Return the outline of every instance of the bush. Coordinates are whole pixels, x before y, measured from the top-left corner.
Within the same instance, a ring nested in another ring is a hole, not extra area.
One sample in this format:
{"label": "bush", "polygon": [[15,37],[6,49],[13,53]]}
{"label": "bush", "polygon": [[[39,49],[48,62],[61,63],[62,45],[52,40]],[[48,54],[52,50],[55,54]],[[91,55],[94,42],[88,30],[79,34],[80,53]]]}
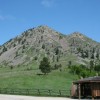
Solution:
{"label": "bush", "polygon": [[95,76],[96,74],[92,69],[90,73],[90,68],[89,70],[86,66],[82,65],[78,66],[74,65],[70,67],[68,68],[70,68],[70,72],[79,76],[79,77],[83,77],[83,78],[91,76]]}

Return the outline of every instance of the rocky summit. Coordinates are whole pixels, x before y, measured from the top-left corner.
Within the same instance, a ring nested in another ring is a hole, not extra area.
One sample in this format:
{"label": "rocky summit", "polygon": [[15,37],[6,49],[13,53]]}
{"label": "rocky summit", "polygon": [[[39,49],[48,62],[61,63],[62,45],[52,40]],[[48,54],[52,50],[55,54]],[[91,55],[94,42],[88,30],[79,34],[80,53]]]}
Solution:
{"label": "rocky summit", "polygon": [[71,62],[73,64],[79,64],[88,65],[90,61],[91,60],[92,60],[97,63],[99,63],[100,55],[100,43],[97,42],[93,40],[78,32],[75,32],[71,34],[67,35],[65,35],[52,29],[47,26],[37,26],[39,27],[29,29],[25,31],[19,36],[15,37],[16,38],[11,39],[1,46],[0,47],[0,65],[7,66],[15,66],[24,65],[26,66],[31,64],[32,65],[39,65],[40,62],[44,56],[48,58],[52,66],[56,65],[54,64],[59,64],[65,67],[66,66]]}

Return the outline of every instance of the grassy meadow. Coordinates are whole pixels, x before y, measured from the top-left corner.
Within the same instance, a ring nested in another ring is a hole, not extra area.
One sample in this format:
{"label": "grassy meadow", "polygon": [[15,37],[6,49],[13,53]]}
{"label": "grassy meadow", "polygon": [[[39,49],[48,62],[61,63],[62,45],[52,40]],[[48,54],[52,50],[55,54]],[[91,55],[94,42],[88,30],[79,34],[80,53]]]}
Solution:
{"label": "grassy meadow", "polygon": [[35,67],[31,67],[29,70],[27,67],[27,66],[18,66],[20,67],[16,67],[12,69],[11,69],[8,67],[0,67],[0,88],[9,88],[14,89],[18,88],[25,89],[48,89],[59,90],[57,89],[64,90],[69,90],[71,86],[72,82],[73,81],[77,79],[78,77],[69,73],[68,69],[63,69],[62,71],[58,70],[54,70],[50,73],[47,75],[41,75],[41,71],[37,69],[39,68]]}

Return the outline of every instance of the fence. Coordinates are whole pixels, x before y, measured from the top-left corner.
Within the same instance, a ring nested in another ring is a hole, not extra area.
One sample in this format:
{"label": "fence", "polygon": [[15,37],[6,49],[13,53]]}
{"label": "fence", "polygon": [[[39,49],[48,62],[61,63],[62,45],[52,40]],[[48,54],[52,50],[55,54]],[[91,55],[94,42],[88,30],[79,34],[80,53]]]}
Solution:
{"label": "fence", "polygon": [[9,94],[22,95],[29,95],[42,96],[55,96],[68,97],[70,96],[70,90],[57,90],[43,89],[15,89],[3,88],[1,89],[0,87],[0,94]]}

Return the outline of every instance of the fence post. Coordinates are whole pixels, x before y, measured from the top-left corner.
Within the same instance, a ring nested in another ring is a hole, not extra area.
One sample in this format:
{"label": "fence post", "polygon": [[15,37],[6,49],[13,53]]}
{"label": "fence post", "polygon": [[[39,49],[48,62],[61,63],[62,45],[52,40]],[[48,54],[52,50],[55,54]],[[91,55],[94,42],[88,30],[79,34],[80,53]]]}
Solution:
{"label": "fence post", "polygon": [[38,93],[40,96],[40,90],[38,88]]}
{"label": "fence post", "polygon": [[29,95],[29,91],[30,90],[26,89],[26,95]]}
{"label": "fence post", "polygon": [[51,90],[47,90],[49,91],[49,95],[51,96]]}
{"label": "fence post", "polygon": [[72,97],[71,94],[71,89],[70,92],[70,99]]}
{"label": "fence post", "polygon": [[5,88],[5,92],[7,95],[7,88]]}
{"label": "fence post", "polygon": [[11,94],[15,94],[14,93],[13,89],[10,89]]}
{"label": "fence post", "polygon": [[61,97],[61,90],[59,90],[59,93]]}
{"label": "fence post", "polygon": [[20,93],[17,94],[21,94],[22,92],[20,88],[18,92]]}

